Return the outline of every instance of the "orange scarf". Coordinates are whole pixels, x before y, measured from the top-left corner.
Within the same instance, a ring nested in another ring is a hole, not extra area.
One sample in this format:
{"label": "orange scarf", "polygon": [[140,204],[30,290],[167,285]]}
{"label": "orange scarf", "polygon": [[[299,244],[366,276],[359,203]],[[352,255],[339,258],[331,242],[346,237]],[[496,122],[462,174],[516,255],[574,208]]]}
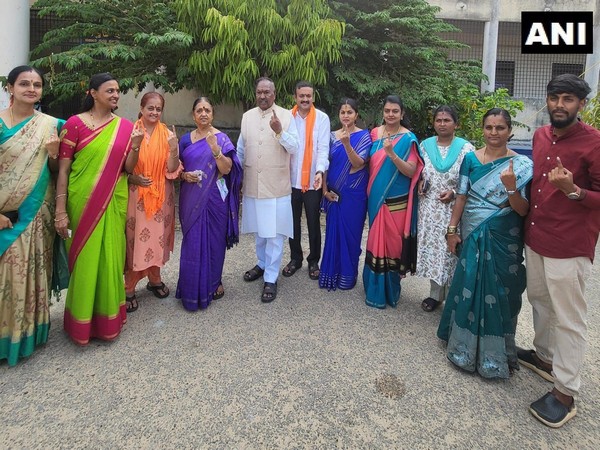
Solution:
{"label": "orange scarf", "polygon": [[[311,107],[306,118],[305,146],[304,151],[304,155],[302,167],[301,186],[303,192],[309,191],[310,186],[310,174],[312,166],[313,140],[313,132],[316,119],[316,110],[313,104]],[[292,113],[294,117],[296,116],[298,109],[297,105],[292,108]]]}
{"label": "orange scarf", "polygon": [[138,194],[143,203],[147,218],[151,219],[157,211],[161,210],[165,197],[165,179],[166,163],[169,156],[168,129],[163,123],[158,123],[152,133],[149,140],[146,137],[146,131],[143,123],[140,118],[136,123],[136,126],[144,130],[144,137],[140,146],[138,162],[134,170],[134,174],[139,174],[152,179],[152,185],[147,187],[138,186]]}

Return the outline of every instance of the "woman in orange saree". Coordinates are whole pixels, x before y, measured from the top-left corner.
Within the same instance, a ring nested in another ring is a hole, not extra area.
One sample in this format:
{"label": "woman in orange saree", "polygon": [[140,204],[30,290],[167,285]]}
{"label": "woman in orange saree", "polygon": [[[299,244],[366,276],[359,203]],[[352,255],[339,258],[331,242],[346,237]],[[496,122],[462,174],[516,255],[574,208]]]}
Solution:
{"label": "woman in orange saree", "polygon": [[57,233],[67,242],[69,270],[71,274],[65,307],[64,328],[73,341],[81,345],[86,345],[92,337],[110,341],[117,337],[126,321],[125,294],[123,275],[125,260],[125,226],[127,207],[127,172],[131,172],[137,162],[141,132],[133,129],[132,123],[113,114],[119,98],[119,83],[107,72],[91,76],[88,94],[84,102],[83,113],[69,118],[64,127],[66,131],[61,143],[57,189],[56,224]]}

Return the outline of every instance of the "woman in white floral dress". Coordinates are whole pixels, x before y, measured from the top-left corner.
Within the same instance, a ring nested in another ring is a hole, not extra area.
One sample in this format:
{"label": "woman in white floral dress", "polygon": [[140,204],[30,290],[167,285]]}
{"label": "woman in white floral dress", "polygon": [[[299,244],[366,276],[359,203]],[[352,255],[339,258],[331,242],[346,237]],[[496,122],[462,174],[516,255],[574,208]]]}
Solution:
{"label": "woman in white floral dress", "polygon": [[444,105],[437,108],[433,116],[433,125],[437,135],[421,141],[421,153],[425,164],[419,186],[418,242],[417,275],[430,279],[430,294],[422,303],[422,308],[428,312],[434,311],[445,299],[456,264],[456,257],[448,251],[445,239],[446,227],[450,219],[461,163],[466,153],[474,150],[473,144],[454,135],[458,124],[457,112],[452,108]]}

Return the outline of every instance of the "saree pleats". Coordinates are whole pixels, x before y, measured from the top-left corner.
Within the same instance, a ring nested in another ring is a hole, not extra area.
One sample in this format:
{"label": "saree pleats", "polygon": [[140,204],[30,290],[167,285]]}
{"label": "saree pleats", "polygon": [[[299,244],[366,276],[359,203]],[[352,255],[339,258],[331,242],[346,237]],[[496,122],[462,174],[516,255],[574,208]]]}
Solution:
{"label": "saree pleats", "polygon": [[[338,202],[330,202],[324,198],[322,202],[323,209],[326,213],[326,234],[319,278],[319,286],[328,290],[345,289],[351,289],[355,286],[357,279],[362,237],[367,207],[367,197],[366,188],[368,180],[368,171],[366,166],[355,172],[351,172],[352,167],[342,143],[336,138],[333,132],[330,150],[330,165],[327,174],[327,180],[328,188],[340,196]],[[364,160],[368,160],[368,152],[371,145],[371,140],[368,130],[362,130],[351,134],[350,143],[355,152]]]}
{"label": "saree pleats", "polygon": [[[67,210],[74,236],[67,240],[71,275],[65,308],[64,329],[77,344],[86,345],[92,337],[110,341],[118,336],[126,320],[125,293],[123,275],[125,263],[126,242],[125,229],[128,194],[126,174],[121,172],[132,123],[116,118],[101,130],[93,132],[83,147],[76,152],[69,177]],[[74,126],[68,121],[65,127]]]}
{"label": "saree pleats", "polygon": [[[521,308],[521,296],[525,288],[526,280],[523,253],[523,219],[507,205],[505,198],[499,198],[497,202],[491,200],[501,195],[504,190],[498,177],[507,164],[481,166],[473,154],[467,154],[461,168],[461,181],[466,175],[465,167],[474,166],[472,182],[461,222],[463,235],[462,247],[437,334],[442,339],[448,341],[447,358],[460,368],[472,372],[476,371],[485,378],[508,378],[511,369],[518,367],[515,343],[516,319]],[[524,191],[524,187],[531,177],[531,163],[526,159],[521,161],[515,156],[514,163],[518,189]],[[487,174],[479,178],[480,171]]]}
{"label": "saree pleats", "polygon": [[393,142],[395,155],[404,160],[415,162],[416,170],[411,178],[401,175],[383,149],[383,139],[374,140],[371,152],[370,173],[368,192],[369,231],[366,256],[363,272],[363,280],[366,296],[366,304],[378,308],[384,308],[388,305],[395,307],[399,301],[401,290],[400,280],[408,272],[414,272],[416,265],[416,184],[423,166],[422,161],[418,153],[416,137],[410,132],[395,137]]}

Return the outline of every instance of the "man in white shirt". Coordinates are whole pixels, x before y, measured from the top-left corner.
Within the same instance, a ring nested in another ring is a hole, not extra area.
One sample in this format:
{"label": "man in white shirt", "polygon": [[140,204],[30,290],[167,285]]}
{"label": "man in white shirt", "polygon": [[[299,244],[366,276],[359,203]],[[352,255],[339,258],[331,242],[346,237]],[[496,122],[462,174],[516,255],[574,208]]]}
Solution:
{"label": "man in white shirt", "polygon": [[319,262],[321,255],[321,241],[320,208],[322,193],[322,178],[329,165],[330,121],[327,115],[314,107],[314,90],[312,85],[305,81],[301,81],[296,85],[295,94],[296,106],[292,109],[293,121],[298,132],[298,151],[291,155],[291,181],[292,189],[291,202],[293,214],[293,236],[289,240],[291,259],[282,272],[283,276],[291,277],[303,264],[303,253],[301,245],[301,227],[302,205],[305,209],[309,240],[309,253],[307,259],[310,279],[319,280]]}
{"label": "man in white shirt", "polygon": [[273,301],[277,294],[277,280],[283,253],[284,238],[293,236],[290,173],[290,155],[298,151],[298,137],[294,121],[289,111],[274,104],[276,94],[274,82],[265,76],[256,81],[256,96],[257,106],[243,114],[241,125],[241,131],[237,144],[237,155],[243,167],[243,189],[241,233],[255,233],[258,264],[244,274],[244,280],[250,282],[263,276],[264,282],[261,300],[266,303]]}

